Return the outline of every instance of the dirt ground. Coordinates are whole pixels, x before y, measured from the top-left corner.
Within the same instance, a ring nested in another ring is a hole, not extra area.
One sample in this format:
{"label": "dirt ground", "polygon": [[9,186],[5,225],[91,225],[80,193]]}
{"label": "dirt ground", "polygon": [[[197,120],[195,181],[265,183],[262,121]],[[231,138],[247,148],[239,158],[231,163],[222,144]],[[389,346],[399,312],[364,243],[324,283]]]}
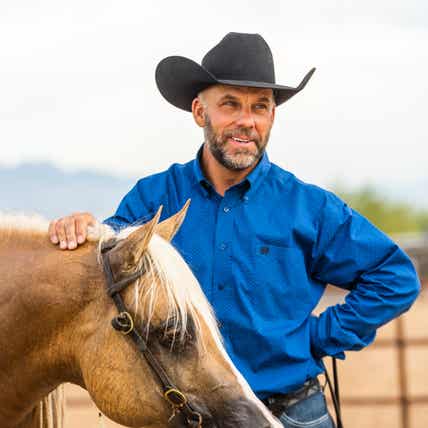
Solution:
{"label": "dirt ground", "polygon": [[[423,340],[428,341],[428,292],[426,288],[411,310],[401,317],[405,340],[409,341],[404,350],[404,383],[410,403],[407,408],[409,425],[405,426],[402,421],[402,411],[399,400],[400,395],[399,350],[393,341],[397,336],[398,322],[394,321],[380,329],[375,342],[361,352],[348,352],[346,360],[339,362],[339,369],[343,419],[345,428],[428,428],[428,344],[424,344]],[[98,412],[85,391],[73,385],[66,385],[67,407],[66,428],[100,428]],[[340,300],[344,296],[331,289],[319,305],[318,312],[328,305]],[[106,428],[121,427],[104,417],[103,422]]]}

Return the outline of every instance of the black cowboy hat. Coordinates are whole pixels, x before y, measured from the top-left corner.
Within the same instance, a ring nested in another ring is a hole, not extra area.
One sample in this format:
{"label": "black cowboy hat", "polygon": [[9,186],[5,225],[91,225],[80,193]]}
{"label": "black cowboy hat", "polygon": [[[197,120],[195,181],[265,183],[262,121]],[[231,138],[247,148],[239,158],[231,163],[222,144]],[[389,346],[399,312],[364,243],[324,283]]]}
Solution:
{"label": "black cowboy hat", "polygon": [[187,111],[191,111],[192,102],[199,92],[214,84],[220,84],[273,89],[276,105],[282,104],[304,88],[316,68],[312,68],[296,88],[276,84],[273,59],[271,51],[265,40],[258,34],[234,33],[228,33],[220,42],[205,55],[201,65],[187,58],[179,56],[171,56],[164,59],[159,63],[156,69],[156,82],[159,89],[164,98],[175,106]]}

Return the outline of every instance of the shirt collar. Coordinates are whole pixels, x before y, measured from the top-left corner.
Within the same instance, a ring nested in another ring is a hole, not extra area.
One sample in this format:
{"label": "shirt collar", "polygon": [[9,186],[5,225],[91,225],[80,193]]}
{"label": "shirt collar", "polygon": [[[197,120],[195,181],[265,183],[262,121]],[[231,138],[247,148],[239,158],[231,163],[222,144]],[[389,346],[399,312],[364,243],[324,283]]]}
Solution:
{"label": "shirt collar", "polygon": [[[249,196],[254,193],[261,183],[269,170],[271,166],[270,161],[266,152],[265,152],[257,165],[243,181],[235,186],[239,186],[245,182],[250,185],[245,187],[247,188],[246,195]],[[203,143],[197,153],[196,157],[193,162],[193,170],[196,182],[200,185],[200,187],[205,195],[209,195],[211,191],[215,191],[214,190],[211,184],[204,175],[201,166],[201,159],[203,147]]]}
{"label": "shirt collar", "polygon": [[260,185],[265,177],[271,166],[271,164],[266,151],[265,151],[262,157],[255,168],[251,172],[246,178],[250,185],[250,186],[246,194],[248,196],[252,195],[257,189]]}
{"label": "shirt collar", "polygon": [[208,196],[213,189],[211,183],[207,180],[202,171],[201,164],[201,159],[203,147],[203,143],[200,148],[198,150],[196,157],[193,162],[193,170],[196,182],[199,186],[198,186],[204,194],[206,196]]}

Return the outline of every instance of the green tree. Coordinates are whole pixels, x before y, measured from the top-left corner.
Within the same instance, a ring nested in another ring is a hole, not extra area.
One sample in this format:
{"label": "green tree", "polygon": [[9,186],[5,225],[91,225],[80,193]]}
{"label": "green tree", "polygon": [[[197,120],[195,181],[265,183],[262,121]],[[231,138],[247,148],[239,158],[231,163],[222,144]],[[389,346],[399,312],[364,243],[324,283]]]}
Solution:
{"label": "green tree", "polygon": [[335,192],[353,208],[366,217],[378,227],[386,233],[407,233],[426,232],[428,229],[428,212],[417,210],[402,202],[397,201],[393,201],[383,196],[372,186],[365,186],[357,190],[349,191],[337,185]]}

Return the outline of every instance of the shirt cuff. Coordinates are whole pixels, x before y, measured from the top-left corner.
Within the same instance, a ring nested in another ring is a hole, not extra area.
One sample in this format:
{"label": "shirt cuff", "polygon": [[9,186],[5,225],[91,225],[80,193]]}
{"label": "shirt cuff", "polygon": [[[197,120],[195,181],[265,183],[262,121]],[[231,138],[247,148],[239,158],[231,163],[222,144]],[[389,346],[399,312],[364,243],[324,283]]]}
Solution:
{"label": "shirt cuff", "polygon": [[311,315],[310,320],[310,336],[311,352],[314,358],[319,360],[326,356],[331,356],[340,359],[345,360],[345,353],[342,351],[337,352],[332,355],[327,352],[324,348],[323,343],[323,339],[320,334],[319,329],[319,317],[315,316],[316,315]]}

